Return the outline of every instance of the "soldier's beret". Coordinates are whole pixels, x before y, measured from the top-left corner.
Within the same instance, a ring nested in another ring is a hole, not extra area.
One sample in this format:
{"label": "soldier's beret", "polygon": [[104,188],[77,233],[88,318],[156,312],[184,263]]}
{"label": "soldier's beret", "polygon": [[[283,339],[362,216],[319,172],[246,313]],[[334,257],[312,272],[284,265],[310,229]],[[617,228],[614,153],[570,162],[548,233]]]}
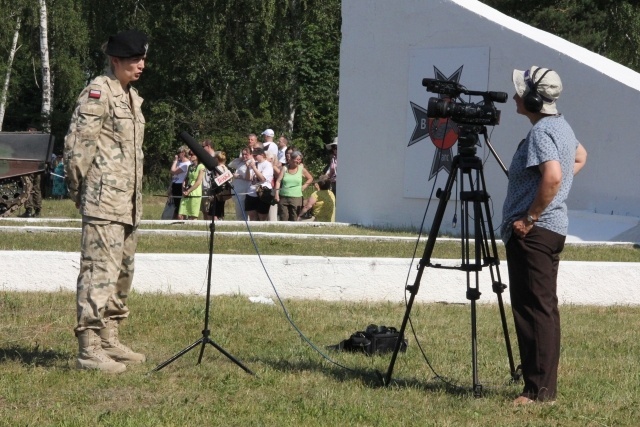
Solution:
{"label": "soldier's beret", "polygon": [[149,47],[147,36],[142,32],[135,30],[127,30],[111,36],[109,38],[106,49],[106,54],[110,56],[125,58],[140,56],[145,56]]}

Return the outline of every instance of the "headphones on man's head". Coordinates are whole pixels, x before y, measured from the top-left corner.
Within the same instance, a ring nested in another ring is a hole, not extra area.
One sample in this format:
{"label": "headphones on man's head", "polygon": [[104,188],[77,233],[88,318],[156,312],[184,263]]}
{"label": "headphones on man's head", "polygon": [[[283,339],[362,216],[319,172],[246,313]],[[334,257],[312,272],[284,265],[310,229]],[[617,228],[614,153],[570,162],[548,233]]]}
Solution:
{"label": "headphones on man's head", "polygon": [[529,76],[530,70],[525,71],[524,75],[524,79],[529,89],[529,90],[523,97],[524,106],[527,111],[534,113],[540,112],[543,107],[545,101],[548,102],[553,102],[553,100],[545,97],[538,93],[537,89],[539,84],[546,75],[548,73],[553,70],[547,69],[540,78],[536,82],[535,79],[536,75],[540,69],[539,67],[534,71],[532,76]]}

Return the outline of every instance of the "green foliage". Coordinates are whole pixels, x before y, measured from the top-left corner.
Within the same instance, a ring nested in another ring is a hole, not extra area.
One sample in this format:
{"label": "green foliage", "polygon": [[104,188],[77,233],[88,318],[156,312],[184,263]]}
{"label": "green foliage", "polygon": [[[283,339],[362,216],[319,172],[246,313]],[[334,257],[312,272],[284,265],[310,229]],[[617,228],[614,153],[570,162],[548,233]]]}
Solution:
{"label": "green foliage", "polygon": [[[235,157],[251,132],[259,133],[268,127],[293,139],[304,150],[310,164],[314,158],[326,161],[323,145],[336,135],[340,31],[340,0],[210,0],[150,1],[126,0],[51,0],[48,4],[52,70],[54,88],[53,131],[60,149],[77,96],[85,84],[104,70],[105,60],[100,48],[110,35],[127,28],[139,28],[149,35],[150,47],[144,75],[136,86],[144,100],[143,109],[147,122],[145,145],[145,172],[151,182],[164,179],[175,149],[181,143],[177,138],[178,133],[186,130],[199,139],[210,138],[218,150],[226,151],[229,159]],[[10,44],[14,22],[10,18],[17,8],[25,17],[21,34],[24,45],[16,59],[5,121],[5,130],[22,130],[39,116],[40,106],[37,1],[25,1],[19,4],[0,2],[0,52]],[[5,57],[0,57],[0,72]]]}
{"label": "green foliage", "polygon": [[540,29],[557,35],[640,72],[640,58],[638,48],[640,44],[640,5],[635,1],[621,0],[481,0],[486,4],[506,14]]}
{"label": "green foliage", "polygon": [[[199,139],[209,138],[231,158],[235,156],[250,132],[258,133],[268,127],[285,136],[305,154],[305,163],[314,175],[319,175],[328,161],[324,145],[337,135],[339,54],[341,35],[341,0],[146,0],[48,0],[51,70],[54,89],[53,96],[52,131],[56,137],[56,150],[60,151],[76,99],[83,86],[105,69],[105,58],[100,48],[110,35],[127,28],[137,28],[149,33],[150,47],[145,73],[136,85],[144,99],[143,109],[147,120],[145,173],[152,182],[164,179],[178,141],[177,134],[186,130]],[[487,4],[525,22],[565,38],[640,71],[640,6],[629,0],[484,0]],[[4,76],[8,54],[17,16],[21,16],[20,47],[15,58],[3,130],[24,130],[29,123],[39,122],[41,99],[38,14],[38,3],[34,0],[0,0],[0,75]]]}
{"label": "green foliage", "polygon": [[[424,236],[416,246],[417,233],[413,230],[370,229],[357,226],[331,226],[314,223],[280,224],[271,222],[251,222],[251,229],[274,234],[255,237],[262,254],[277,255],[368,257],[372,258],[397,257],[411,258],[415,254],[422,255],[426,241]],[[71,200],[58,200],[44,199],[41,217],[54,219],[40,226],[68,227],[69,231],[56,233],[54,239],[50,232],[17,233],[0,229],[0,250],[77,251],[80,215]],[[187,221],[163,225],[143,223],[138,251],[150,253],[206,253],[208,249],[209,223]],[[567,244],[561,256],[562,261],[627,262],[640,262],[640,246],[629,244],[607,245],[595,245]],[[253,254],[255,250],[248,237],[246,224],[228,221],[217,222],[218,232],[230,232],[235,235],[219,235],[216,239],[216,254]],[[155,220],[160,218],[164,206],[167,183],[160,180],[154,181],[147,175],[147,188],[154,190],[143,197],[143,220]],[[456,259],[460,258],[460,242],[456,240],[439,240],[434,248],[433,258]],[[334,235],[335,238],[304,239],[290,238],[288,234],[311,234]],[[345,236],[394,236],[396,240],[362,239],[352,239]],[[228,201],[225,207],[227,220],[235,218],[234,202]],[[506,260],[504,245],[498,243],[498,254],[501,259]],[[173,235],[146,232],[152,230],[174,230]],[[11,225],[28,225],[28,219],[21,224],[12,221]],[[73,221],[59,222],[59,218],[69,218]],[[186,232],[197,231],[193,236]]]}

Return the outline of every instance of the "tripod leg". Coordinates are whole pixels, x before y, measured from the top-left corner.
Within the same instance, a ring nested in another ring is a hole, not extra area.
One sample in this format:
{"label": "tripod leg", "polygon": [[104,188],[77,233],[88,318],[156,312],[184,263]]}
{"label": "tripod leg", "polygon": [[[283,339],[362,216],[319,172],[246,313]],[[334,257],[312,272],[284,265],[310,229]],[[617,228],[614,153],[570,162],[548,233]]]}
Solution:
{"label": "tripod leg", "polygon": [[472,345],[472,366],[473,388],[474,397],[482,397],[482,386],[479,381],[478,367],[477,348],[477,340],[476,307],[476,301],[471,299],[471,314],[472,320],[471,325],[472,329],[471,333],[472,337],[471,341]]}
{"label": "tripod leg", "polygon": [[[206,342],[210,344],[224,355],[242,369],[246,372],[252,375],[256,375],[249,368],[244,365],[238,360],[224,349],[212,340],[207,338]],[[204,344],[203,342],[203,346],[204,348]]]}
{"label": "tripod leg", "polygon": [[[507,286],[502,283],[499,265],[499,258],[495,235],[490,213],[489,199],[488,195],[483,199],[484,217],[486,220],[486,226],[484,221],[482,222],[483,246],[485,253],[485,261],[489,266],[490,273],[492,281],[492,290],[497,296],[500,315],[503,332],[510,370],[510,373],[513,381],[518,381],[521,375],[515,366],[506,316],[502,295]],[[480,174],[480,182],[482,186],[482,190],[486,193],[486,189],[484,175],[481,169]]]}
{"label": "tripod leg", "polygon": [[[472,380],[474,397],[478,398],[482,396],[482,386],[479,381],[477,349],[478,348],[477,333],[477,306],[476,301],[480,298],[479,281],[479,273],[483,266],[481,257],[483,250],[483,242],[481,230],[482,224],[482,215],[480,201],[483,196],[483,192],[478,189],[474,188],[474,181],[471,175],[471,169],[464,169],[461,175],[461,185],[462,189],[460,197],[462,214],[461,213],[462,235],[463,258],[462,269],[466,272],[467,282],[467,299],[470,300],[471,336]],[[469,210],[469,203],[473,208],[474,259],[471,259],[471,248],[469,235],[471,237],[470,222],[467,217]],[[468,177],[470,187],[470,191],[464,191],[464,174]]]}
{"label": "tripod leg", "polygon": [[388,386],[391,381],[392,374],[397,356],[404,339],[404,335],[414,301],[419,289],[421,280],[425,267],[430,264],[431,257],[448,202],[450,198],[457,173],[459,159],[457,155],[452,162],[452,169],[447,180],[444,191],[438,191],[437,196],[440,200],[436,212],[429,234],[423,255],[419,263],[418,272],[414,284],[406,288],[411,295],[408,301],[399,334],[386,375],[383,380],[383,385]]}
{"label": "tripod leg", "polygon": [[[396,359],[402,343],[404,339],[404,334],[409,317],[415,297],[417,292],[410,291],[411,295],[408,302],[399,333],[398,339],[395,345],[394,349],[388,369],[386,375],[383,379],[383,385],[387,387],[390,383],[392,374]],[[413,285],[419,287],[419,279],[417,278]],[[421,277],[423,271],[419,271],[418,277]]]}
{"label": "tripod leg", "polygon": [[177,353],[169,359],[164,362],[160,364],[155,368],[152,370],[155,372],[159,371],[168,365],[182,356],[187,353],[198,345],[202,343],[204,343],[204,338],[200,338],[189,346]]}
{"label": "tripod leg", "polygon": [[494,291],[497,295],[503,332],[505,339],[506,349],[508,357],[510,368],[510,373],[513,381],[519,381],[521,374],[515,365],[511,346],[509,333],[504,306],[502,295],[502,286],[501,282],[496,284],[501,285],[499,292],[495,290],[495,283],[494,286]]}

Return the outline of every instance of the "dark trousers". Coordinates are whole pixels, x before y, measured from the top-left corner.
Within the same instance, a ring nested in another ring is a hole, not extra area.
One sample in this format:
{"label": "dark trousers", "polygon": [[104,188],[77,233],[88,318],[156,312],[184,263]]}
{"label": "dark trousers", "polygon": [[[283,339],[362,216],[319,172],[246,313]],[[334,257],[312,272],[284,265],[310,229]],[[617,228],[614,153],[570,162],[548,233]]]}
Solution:
{"label": "dark trousers", "polygon": [[557,391],[557,374],[560,352],[560,320],[557,293],[557,278],[560,254],[564,247],[565,237],[559,234],[535,225],[523,239],[513,234],[506,246],[510,287],[510,295],[521,360],[524,383],[523,395],[535,400],[555,400]]}
{"label": "dark trousers", "polygon": [[280,196],[280,200],[278,204],[278,221],[297,221],[298,215],[299,215],[303,205],[303,197],[296,197]]}
{"label": "dark trousers", "polygon": [[182,183],[172,183],[171,186],[171,193],[173,197],[173,202],[175,207],[174,210],[174,219],[177,219],[182,196]]}
{"label": "dark trousers", "polygon": [[226,201],[222,199],[218,198],[216,198],[215,203],[214,216],[219,219],[223,219],[224,217],[225,205]]}

